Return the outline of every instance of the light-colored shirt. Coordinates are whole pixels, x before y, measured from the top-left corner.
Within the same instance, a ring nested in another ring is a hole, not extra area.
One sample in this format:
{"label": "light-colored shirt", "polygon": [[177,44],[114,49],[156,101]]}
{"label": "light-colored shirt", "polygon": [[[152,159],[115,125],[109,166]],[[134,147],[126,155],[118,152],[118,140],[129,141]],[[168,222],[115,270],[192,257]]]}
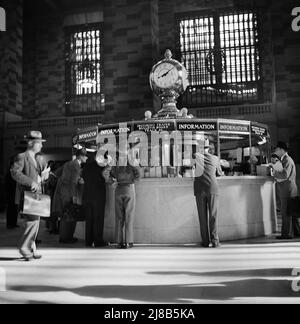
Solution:
{"label": "light-colored shirt", "polygon": [[110,175],[113,178],[117,180],[118,185],[128,185],[133,184],[138,181],[140,180],[141,174],[140,176],[140,171],[138,167],[128,166],[116,166],[111,168]]}

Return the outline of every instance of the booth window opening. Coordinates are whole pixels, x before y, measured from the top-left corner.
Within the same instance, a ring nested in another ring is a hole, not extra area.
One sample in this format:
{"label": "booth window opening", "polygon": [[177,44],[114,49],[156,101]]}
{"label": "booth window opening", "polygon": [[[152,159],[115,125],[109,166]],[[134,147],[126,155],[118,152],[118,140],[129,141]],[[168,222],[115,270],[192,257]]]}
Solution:
{"label": "booth window opening", "polygon": [[240,11],[236,12],[220,11],[216,11],[213,13],[206,13],[182,15],[177,17],[177,50],[182,62],[188,70],[190,79],[190,85],[187,91],[182,98],[181,105],[191,107],[259,102],[262,91],[262,83],[260,63],[258,21],[258,14],[253,11]]}
{"label": "booth window opening", "polygon": [[90,24],[88,25],[66,28],[66,110],[68,114],[72,115],[100,113],[104,111],[105,104],[104,89],[102,43],[102,24]]}

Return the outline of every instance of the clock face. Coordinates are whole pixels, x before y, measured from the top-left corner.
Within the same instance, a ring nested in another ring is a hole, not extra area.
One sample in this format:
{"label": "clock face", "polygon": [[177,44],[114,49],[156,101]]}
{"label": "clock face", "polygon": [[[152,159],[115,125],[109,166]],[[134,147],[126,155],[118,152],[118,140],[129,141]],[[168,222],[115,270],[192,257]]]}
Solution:
{"label": "clock face", "polygon": [[165,89],[170,88],[175,85],[178,80],[179,76],[179,74],[178,70],[176,66],[170,63],[165,62],[159,65],[158,65],[154,72],[153,79],[154,83],[155,82],[156,86]]}

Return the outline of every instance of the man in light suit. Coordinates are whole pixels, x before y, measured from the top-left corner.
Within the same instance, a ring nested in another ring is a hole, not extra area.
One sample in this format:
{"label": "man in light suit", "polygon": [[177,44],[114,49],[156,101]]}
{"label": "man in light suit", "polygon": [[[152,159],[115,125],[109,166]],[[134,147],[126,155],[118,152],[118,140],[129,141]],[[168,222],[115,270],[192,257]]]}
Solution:
{"label": "man in light suit", "polygon": [[134,247],[134,225],[136,202],[136,195],[135,184],[140,180],[141,174],[137,163],[132,156],[129,155],[129,152],[119,152],[119,156],[121,155],[124,157],[128,158],[128,162],[127,166],[122,166],[119,158],[115,166],[113,166],[106,177],[109,181],[116,188],[115,193],[115,204],[116,226],[116,239],[119,249],[126,249]]}
{"label": "man in light suit", "polygon": [[[23,208],[24,198],[24,191],[31,191],[35,193],[42,193],[42,182],[49,177],[49,173],[44,165],[42,165],[42,160],[36,157],[41,151],[41,150],[45,141],[42,137],[42,134],[38,131],[30,131],[26,137],[27,145],[27,151],[17,156],[13,165],[11,168],[11,174],[13,179],[17,182],[16,199],[16,203],[20,208],[21,212]],[[40,217],[27,215],[24,215],[25,226],[25,230],[20,242],[20,252],[26,261],[30,261],[34,259],[39,259],[42,257],[37,254],[37,250],[35,242],[38,234],[40,221]]]}
{"label": "man in light suit", "polygon": [[198,152],[195,159],[196,163],[196,171],[194,185],[194,194],[196,198],[202,241],[202,247],[209,248],[211,243],[213,248],[217,248],[221,247],[218,232],[218,214],[219,192],[219,188],[217,180],[217,176],[222,176],[222,170],[219,157],[214,155],[215,149],[214,145],[209,143],[209,139],[205,141],[204,154]]}
{"label": "man in light suit", "polygon": [[281,236],[277,238],[281,240],[292,239],[296,236],[300,236],[300,228],[299,224],[298,219],[292,217],[290,211],[290,207],[291,199],[298,197],[298,190],[296,182],[296,168],[295,164],[293,160],[288,154],[288,148],[287,144],[283,142],[279,142],[275,151],[275,154],[278,156],[282,163],[283,169],[279,171],[277,171],[273,168],[274,173],[273,174],[275,179],[278,180],[278,189],[281,203],[282,225],[282,229]]}

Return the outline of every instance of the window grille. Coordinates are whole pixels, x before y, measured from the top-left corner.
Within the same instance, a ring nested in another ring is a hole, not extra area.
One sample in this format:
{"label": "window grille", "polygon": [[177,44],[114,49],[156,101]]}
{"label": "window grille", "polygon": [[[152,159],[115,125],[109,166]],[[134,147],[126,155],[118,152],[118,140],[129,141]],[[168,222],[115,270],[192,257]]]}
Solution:
{"label": "window grille", "polygon": [[261,98],[262,90],[262,84],[260,63],[258,29],[258,13],[251,11],[228,12],[224,11],[215,11],[213,12],[200,14],[184,15],[177,18],[178,35],[177,46],[177,50],[182,62],[189,71],[190,85],[187,91],[182,98],[182,106],[194,107],[248,103],[258,102]]}
{"label": "window grille", "polygon": [[104,112],[105,104],[103,81],[103,67],[102,44],[101,24],[95,25],[88,25],[72,27],[66,29],[66,112],[70,115],[95,114]]}

